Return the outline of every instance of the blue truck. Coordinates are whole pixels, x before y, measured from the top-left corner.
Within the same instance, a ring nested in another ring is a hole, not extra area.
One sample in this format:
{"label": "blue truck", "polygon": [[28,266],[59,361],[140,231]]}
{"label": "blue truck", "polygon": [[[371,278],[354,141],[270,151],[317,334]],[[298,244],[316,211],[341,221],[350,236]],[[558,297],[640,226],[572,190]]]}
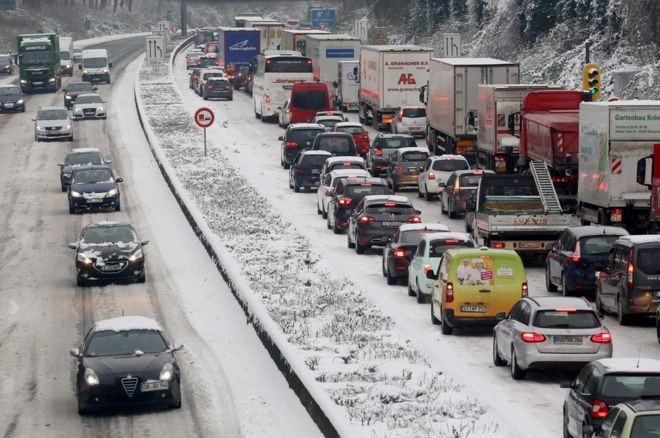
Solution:
{"label": "blue truck", "polygon": [[260,29],[228,27],[220,27],[218,37],[219,42],[218,47],[218,52],[219,64],[224,66],[228,78],[232,81],[234,88],[240,88],[244,83],[244,76],[250,61],[254,58],[261,52],[260,41]]}

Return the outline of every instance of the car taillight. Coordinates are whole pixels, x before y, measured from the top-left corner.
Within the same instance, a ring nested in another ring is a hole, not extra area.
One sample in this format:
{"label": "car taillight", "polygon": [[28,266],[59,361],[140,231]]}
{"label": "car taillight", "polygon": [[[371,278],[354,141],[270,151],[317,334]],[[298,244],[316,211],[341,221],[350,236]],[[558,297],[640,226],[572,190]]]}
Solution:
{"label": "car taillight", "polygon": [[417,216],[412,216],[407,219],[408,224],[409,223],[420,223],[422,222],[421,217]]}
{"label": "car taillight", "polygon": [[399,165],[394,168],[393,173],[398,174],[402,174],[404,171],[402,166]]}
{"label": "car taillight", "polygon": [[329,188],[326,189],[325,194],[328,196],[330,196],[335,193],[333,192],[335,191],[334,188],[329,187]]}
{"label": "car taillight", "polygon": [[435,180],[436,178],[433,172],[428,172],[427,177],[430,180]]}
{"label": "car taillight", "polygon": [[338,205],[343,206],[347,206],[351,204],[352,203],[352,199],[350,198],[338,198],[337,201]]}
{"label": "car taillight", "polygon": [[614,208],[616,209],[612,209],[610,214],[611,216],[611,222],[621,222],[622,220],[622,216],[623,210],[619,208]]}
{"label": "car taillight", "polygon": [[291,148],[299,146],[297,142],[287,141],[286,143],[286,147],[291,147]]}
{"label": "car taillight", "polygon": [[580,261],[581,255],[580,246],[580,242],[579,239],[576,243],[572,256],[570,257],[571,261],[576,262],[576,263]]}
{"label": "car taillight", "polygon": [[632,290],[634,286],[634,266],[632,262],[633,255],[633,251],[631,249],[629,256],[629,261],[627,271],[627,281],[626,283],[629,290]]}
{"label": "car taillight", "polygon": [[406,256],[406,252],[405,250],[401,248],[398,248],[393,251],[393,256],[401,258]]}
{"label": "car taillight", "polygon": [[453,284],[450,282],[448,282],[445,287],[445,302],[450,303],[454,301]]}
{"label": "car taillight", "polygon": [[295,172],[300,174],[304,173],[304,168],[301,166],[297,166],[294,168]]}
{"label": "car taillight", "polygon": [[609,409],[607,404],[601,400],[595,399],[592,404],[592,409],[591,414],[592,418],[602,419],[606,417],[608,413]]}
{"label": "car taillight", "polygon": [[521,293],[521,297],[527,297],[528,295],[528,285],[525,281],[524,283],[522,283]]}
{"label": "car taillight", "polygon": [[376,148],[375,151],[375,156],[382,157],[383,153],[382,155],[382,149],[378,148]]}
{"label": "car taillight", "polygon": [[454,188],[457,193],[460,189],[459,177],[458,179],[457,177],[455,183]]}
{"label": "car taillight", "polygon": [[430,271],[432,270],[432,266],[429,264],[425,264],[423,267],[423,271],[425,274]]}
{"label": "car taillight", "polygon": [[533,332],[524,332],[522,333],[521,334],[521,338],[524,342],[529,343],[538,343],[543,342],[547,339],[545,335]]}
{"label": "car taillight", "polygon": [[591,342],[596,343],[603,344],[607,344],[611,343],[612,338],[610,332],[606,331],[591,336]]}
{"label": "car taillight", "polygon": [[358,219],[358,223],[363,224],[365,224],[369,222],[373,222],[374,220],[375,219],[371,216],[366,215],[362,214],[364,215],[360,215]]}

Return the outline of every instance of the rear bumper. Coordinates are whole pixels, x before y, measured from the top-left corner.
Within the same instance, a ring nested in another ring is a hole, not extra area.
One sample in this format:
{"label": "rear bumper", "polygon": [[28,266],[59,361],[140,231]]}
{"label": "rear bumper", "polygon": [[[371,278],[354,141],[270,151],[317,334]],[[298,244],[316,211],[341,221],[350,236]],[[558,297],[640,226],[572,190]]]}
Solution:
{"label": "rear bumper", "polygon": [[449,326],[454,328],[467,327],[492,327],[498,324],[502,319],[502,318],[486,316],[484,317],[463,317],[465,316],[455,317],[453,309],[442,309],[443,324],[445,321]]}
{"label": "rear bumper", "polygon": [[524,369],[578,369],[592,361],[612,357],[611,343],[610,347],[604,349],[602,345],[599,352],[578,354],[566,353],[562,354],[556,353],[539,353],[535,346],[530,346],[530,348],[519,351],[516,346],[516,356],[519,366]]}
{"label": "rear bumper", "polygon": [[318,187],[320,182],[320,176],[314,176],[296,175],[294,178],[298,185],[298,186],[305,187]]}
{"label": "rear bumper", "polygon": [[399,227],[393,227],[391,228],[376,228],[372,229],[368,228],[359,228],[356,237],[358,242],[362,245],[369,245],[382,246],[386,245],[389,238],[391,238],[398,228]]}
{"label": "rear bumper", "polygon": [[233,96],[233,91],[207,91],[205,95],[209,98],[232,98]]}
{"label": "rear bumper", "polygon": [[408,277],[408,268],[410,264],[410,260],[406,258],[397,257],[389,256],[388,259],[388,266],[387,266],[390,276],[397,277]]}
{"label": "rear bumper", "polygon": [[392,175],[391,179],[394,185],[399,186],[413,186],[418,187],[418,179],[419,175]]}

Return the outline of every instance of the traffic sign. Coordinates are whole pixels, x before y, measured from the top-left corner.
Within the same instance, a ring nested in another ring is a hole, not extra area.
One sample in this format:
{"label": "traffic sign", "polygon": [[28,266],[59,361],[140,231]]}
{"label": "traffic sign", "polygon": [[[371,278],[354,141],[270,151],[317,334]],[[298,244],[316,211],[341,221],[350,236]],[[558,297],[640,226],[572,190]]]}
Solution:
{"label": "traffic sign", "polygon": [[170,22],[168,21],[159,21],[157,25],[157,29],[160,31],[168,31],[170,28]]}
{"label": "traffic sign", "polygon": [[355,20],[354,25],[354,37],[359,38],[362,42],[366,42],[368,37],[368,19],[365,18],[360,20]]}
{"label": "traffic sign", "polygon": [[460,34],[456,33],[449,33],[443,34],[444,48],[444,57],[461,57],[461,39]]}
{"label": "traffic sign", "polygon": [[165,59],[165,39],[160,36],[147,36],[146,39],[146,63],[149,65],[156,65],[163,64]]}
{"label": "traffic sign", "polygon": [[214,122],[215,117],[213,112],[211,109],[204,107],[198,109],[195,113],[194,118],[196,124],[201,128],[205,129],[211,126]]}

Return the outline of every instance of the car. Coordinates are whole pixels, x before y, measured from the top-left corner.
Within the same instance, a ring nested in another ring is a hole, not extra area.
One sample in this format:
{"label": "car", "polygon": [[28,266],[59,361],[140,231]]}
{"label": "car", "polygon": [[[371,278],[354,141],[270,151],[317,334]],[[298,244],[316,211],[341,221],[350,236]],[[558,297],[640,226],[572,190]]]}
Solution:
{"label": "car", "polygon": [[105,105],[105,100],[100,95],[93,93],[88,94],[80,94],[77,98],[73,106],[73,120],[92,119],[106,119],[107,115]]}
{"label": "car", "polygon": [[83,49],[80,47],[74,47],[73,52],[73,61],[76,62],[80,62],[82,59],[82,55]]}
{"label": "car", "polygon": [[628,235],[627,231],[621,227],[588,225],[568,228],[561,233],[546,258],[546,289],[550,292],[556,292],[560,286],[565,297],[576,292],[593,292],[596,288],[595,272],[602,271],[610,249],[614,243],[619,237]]}
{"label": "car", "polygon": [[[286,111],[290,123],[306,123],[310,122],[319,123],[316,119],[319,111],[332,109],[334,105],[334,101],[331,84],[324,82],[299,82],[293,84],[286,106],[281,112]],[[343,115],[339,114],[339,116],[343,120]]]}
{"label": "car", "polygon": [[391,124],[392,133],[396,134],[401,133],[424,137],[426,134],[426,110],[424,107],[408,106],[402,106],[396,113]]}
{"label": "car", "polygon": [[354,122],[340,122],[335,125],[332,132],[344,132],[352,135],[358,151],[358,154],[363,157],[366,156],[370,146],[370,142],[369,135],[365,128],[360,123]]}
{"label": "car", "polygon": [[390,194],[386,181],[381,178],[371,177],[339,178],[330,198],[327,207],[327,227],[332,230],[336,234],[341,234],[348,226],[348,221],[355,205],[359,203],[362,198],[369,195],[386,195]]}
{"label": "car", "polygon": [[64,104],[67,109],[72,109],[75,102],[78,96],[82,94],[86,94],[93,93],[97,91],[97,87],[93,85],[89,82],[78,82],[74,83],[70,83],[63,89],[64,97]]}
{"label": "car", "polygon": [[119,183],[123,182],[122,178],[115,177],[111,167],[107,165],[91,165],[74,168],[72,174],[68,192],[69,213],[74,214],[81,210],[88,211],[93,209],[97,210],[110,208],[115,211],[121,210]]}
{"label": "car", "polygon": [[317,197],[317,214],[321,214],[324,219],[327,219],[328,207],[329,202],[333,195],[338,182],[341,178],[348,178],[369,177],[370,175],[367,171],[361,168],[351,168],[347,169],[339,168],[321,175],[316,197]]}
{"label": "car", "polygon": [[562,369],[580,368],[592,361],[612,357],[612,335],[603,324],[589,302],[583,297],[568,297],[543,296],[522,298],[514,305],[505,319],[497,324],[493,331],[493,361],[496,367],[509,364],[512,378],[516,380],[524,379],[528,370],[557,368]]}
{"label": "car", "polygon": [[420,211],[415,209],[407,197],[392,195],[370,195],[363,198],[357,205],[349,218],[347,233],[347,247],[354,248],[357,254],[361,254],[372,246],[384,246],[403,223],[421,223]]}
{"label": "car", "polygon": [[366,164],[363,158],[355,156],[334,156],[327,159],[321,171],[321,179],[326,174],[334,170],[341,169],[361,169],[366,170]]}
{"label": "car", "polygon": [[[603,421],[599,433],[595,434],[593,438],[656,438],[660,437],[660,400],[656,399],[646,399],[630,401],[618,404],[611,409]],[[650,380],[655,387],[649,389],[660,396],[660,380]],[[589,433],[593,428],[586,427],[585,433]]]}
{"label": "car", "polygon": [[451,174],[456,171],[471,169],[465,156],[445,154],[438,156],[430,156],[424,164],[418,179],[418,193],[420,197],[425,197],[427,201],[430,201],[436,196],[442,193],[446,185]]}
{"label": "car", "polygon": [[348,120],[343,114],[341,111],[333,110],[328,110],[324,111],[319,111],[314,115],[315,119],[317,117],[321,117],[332,116],[341,117],[344,121],[348,121]]}
{"label": "car", "polygon": [[326,131],[331,132],[336,124],[340,123],[344,121],[344,117],[340,116],[317,116],[313,118],[313,123],[317,123],[323,125],[326,129]]}
{"label": "car", "polygon": [[199,80],[201,72],[202,72],[203,68],[201,67],[196,67],[198,68],[193,68],[191,72],[189,74],[189,88],[194,91],[196,90],[196,85]]}
{"label": "car", "polygon": [[11,75],[14,73],[14,65],[13,58],[11,55],[7,54],[0,54],[0,73]]}
{"label": "car", "polygon": [[442,257],[445,251],[452,248],[475,248],[476,244],[473,239],[469,234],[460,232],[435,232],[424,234],[416,247],[411,251],[412,255],[412,259],[407,267],[407,278],[408,292],[409,296],[416,296],[418,304],[425,303],[429,301],[433,291],[434,281],[426,277],[426,273],[430,270],[437,271]]}
{"label": "car", "polygon": [[336,156],[358,156],[357,151],[352,135],[345,133],[338,133],[326,132],[316,136],[312,145],[312,150],[325,150]]}
{"label": "car", "polygon": [[387,172],[387,169],[390,163],[391,158],[399,148],[410,147],[416,147],[415,139],[409,135],[402,135],[386,134],[378,133],[374,139],[368,152],[366,157],[368,168],[373,176],[379,176]]}
{"label": "car", "polygon": [[293,189],[295,192],[299,192],[302,188],[310,189],[315,189],[319,186],[320,180],[320,171],[326,159],[332,155],[326,151],[303,150],[295,157],[289,170],[289,188]]}
{"label": "car", "polygon": [[187,69],[196,68],[199,64],[199,58],[204,55],[204,51],[197,49],[192,49],[186,56],[186,65]]}
{"label": "car", "polygon": [[321,125],[304,123],[302,124],[291,124],[286,128],[285,135],[278,138],[281,143],[281,166],[285,169],[289,168],[294,157],[303,150],[307,149],[311,149],[314,140],[317,135],[325,132],[325,128]]}
{"label": "car", "polygon": [[245,91],[247,88],[247,81],[250,74],[249,66],[240,66],[238,72],[234,77],[233,82],[234,89],[239,90],[243,89]]}
{"label": "car", "polygon": [[201,97],[209,79],[217,77],[218,78],[226,78],[226,74],[222,68],[204,68],[199,72],[199,76],[197,77],[197,81],[193,84],[195,92]]}
{"label": "car", "polygon": [[223,98],[230,101],[233,100],[233,87],[231,83],[228,78],[222,77],[211,77],[207,79],[202,91],[202,96],[205,101],[211,98]]}
{"label": "car", "polygon": [[82,166],[95,165],[111,165],[111,160],[105,160],[100,152],[98,148],[76,148],[67,154],[63,162],[58,164],[60,168],[60,173],[61,191],[66,192],[70,184],[72,174],[74,169]]}
{"label": "car", "polygon": [[451,335],[455,328],[478,326],[492,327],[505,318],[519,298],[528,296],[528,287],[526,273],[520,257],[515,251],[482,247],[477,249],[450,249],[445,252],[437,272],[429,269],[426,273],[428,279],[435,280],[431,300],[431,320],[434,325],[441,325],[443,335]]}
{"label": "car", "polygon": [[20,87],[16,85],[0,85],[0,113],[5,112],[25,112],[26,108],[25,103],[25,97]]}
{"label": "car", "polygon": [[639,399],[643,397],[660,397],[660,361],[651,359],[635,357],[622,357],[597,360],[587,364],[572,382],[562,382],[560,386],[568,389],[563,405],[563,429],[565,437],[588,437],[592,431],[600,432],[601,425],[612,407],[620,403]]}
{"label": "car", "polygon": [[146,280],[144,248],[150,241],[138,239],[136,230],[128,223],[106,221],[86,225],[81,231],[77,242],[68,244],[69,248],[76,250],[76,284],[80,287],[86,286],[93,282],[124,280],[134,280],[139,283],[144,283]]}
{"label": "car", "polygon": [[126,408],[149,405],[161,405],[176,409],[181,407],[181,373],[176,357],[176,352],[182,349],[184,345],[175,345],[165,335],[159,324],[154,320],[140,316],[123,316],[104,320],[94,323],[79,346],[70,350],[70,355],[76,360],[75,373],[77,405],[79,416],[106,408]]}
{"label": "car", "polygon": [[402,187],[417,187],[419,174],[425,161],[429,158],[429,149],[418,147],[398,149],[393,155],[387,169],[387,180],[394,193]]}
{"label": "car", "polygon": [[[291,113],[289,108],[290,104],[290,99],[287,99],[284,104],[281,111],[278,112],[278,125],[283,128],[288,127],[291,122]],[[325,126],[324,129],[325,132]]]}
{"label": "car", "polygon": [[198,65],[202,67],[203,68],[213,67],[219,65],[219,60],[217,54],[218,53],[206,53],[204,54],[198,58]]}
{"label": "car", "polygon": [[445,225],[437,223],[421,223],[417,224],[407,224],[401,225],[387,242],[382,253],[382,273],[390,286],[408,278],[408,267],[412,259],[414,252],[423,236],[429,233],[440,232],[449,232],[449,228]]}
{"label": "car", "polygon": [[59,139],[66,139],[73,142],[74,136],[68,110],[64,107],[55,107],[42,107],[37,113],[34,119],[34,139],[38,142],[42,140]]}
{"label": "car", "polygon": [[454,218],[459,214],[464,214],[467,210],[467,200],[471,198],[474,202],[481,177],[485,174],[494,174],[494,171],[490,170],[474,169],[476,170],[463,170],[453,172],[449,177],[445,186],[440,195],[441,210],[442,214],[447,214],[450,218]]}

